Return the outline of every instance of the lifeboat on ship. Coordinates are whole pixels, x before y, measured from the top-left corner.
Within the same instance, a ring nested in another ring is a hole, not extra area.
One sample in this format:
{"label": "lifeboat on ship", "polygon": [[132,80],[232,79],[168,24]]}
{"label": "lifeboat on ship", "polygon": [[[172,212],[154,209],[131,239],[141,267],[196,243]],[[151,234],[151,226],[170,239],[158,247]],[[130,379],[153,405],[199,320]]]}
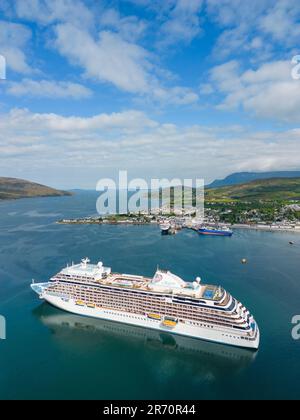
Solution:
{"label": "lifeboat on ship", "polygon": [[175,328],[178,323],[178,320],[169,318],[165,318],[163,322],[162,323],[163,326],[169,328],[173,329],[174,328]]}
{"label": "lifeboat on ship", "polygon": [[157,314],[150,313],[149,315],[148,313],[148,318],[151,319],[156,320],[160,320],[162,319],[161,315]]}

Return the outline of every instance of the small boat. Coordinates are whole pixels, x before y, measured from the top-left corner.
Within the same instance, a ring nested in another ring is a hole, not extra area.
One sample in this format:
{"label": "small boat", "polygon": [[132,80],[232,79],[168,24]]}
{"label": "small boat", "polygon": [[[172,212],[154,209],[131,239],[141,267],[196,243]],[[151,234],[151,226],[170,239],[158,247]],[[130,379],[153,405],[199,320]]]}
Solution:
{"label": "small boat", "polygon": [[76,300],[76,305],[79,306],[85,306],[85,303],[83,301],[79,300],[77,302]]}
{"label": "small boat", "polygon": [[96,305],[93,303],[88,303],[87,306],[89,308],[95,309]]}
{"label": "small boat", "polygon": [[245,258],[241,260],[241,263],[245,265],[246,264],[248,263],[248,260]]}
{"label": "small boat", "polygon": [[161,315],[157,314],[148,314],[148,318],[156,320],[160,320],[162,319]]}
{"label": "small boat", "polygon": [[160,227],[162,235],[168,235],[170,231],[171,227],[171,226],[169,222],[165,222],[161,224]]}
{"label": "small boat", "polygon": [[290,245],[294,245],[295,243],[292,241],[289,242]]}
{"label": "small boat", "polygon": [[221,236],[231,237],[233,235],[233,231],[226,227],[218,228],[220,227],[209,227],[205,226],[198,229],[198,233],[202,235]]}
{"label": "small boat", "polygon": [[175,235],[177,234],[177,230],[175,225],[170,225],[170,228],[168,232],[169,235]]}

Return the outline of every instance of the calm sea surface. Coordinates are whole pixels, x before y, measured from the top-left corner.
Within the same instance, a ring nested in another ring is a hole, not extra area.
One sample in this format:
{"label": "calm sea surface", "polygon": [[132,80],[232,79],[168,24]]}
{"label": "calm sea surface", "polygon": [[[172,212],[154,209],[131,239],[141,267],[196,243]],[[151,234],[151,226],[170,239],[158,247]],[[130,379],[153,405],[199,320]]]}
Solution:
{"label": "calm sea surface", "polygon": [[[191,231],[184,231],[173,237],[162,237],[157,226],[63,226],[54,224],[57,219],[95,214],[95,193],[79,193],[73,197],[32,199],[0,203],[0,315],[5,315],[7,322],[7,340],[0,340],[0,398],[17,399],[67,398],[90,399],[182,399],[245,398],[300,398],[300,341],[294,341],[291,335],[293,315],[300,314],[300,234],[237,231],[233,238],[219,238],[201,237]],[[154,332],[128,326],[70,315],[40,302],[30,289],[31,278],[44,282],[69,262],[77,261],[88,255],[93,262],[102,261],[115,271],[152,276],[158,264],[189,280],[199,276],[206,282],[222,285],[245,304],[255,316],[262,333],[261,347],[256,354],[248,351]],[[241,258],[249,259],[248,265],[241,265]],[[293,247],[288,244],[290,240],[296,241]]]}

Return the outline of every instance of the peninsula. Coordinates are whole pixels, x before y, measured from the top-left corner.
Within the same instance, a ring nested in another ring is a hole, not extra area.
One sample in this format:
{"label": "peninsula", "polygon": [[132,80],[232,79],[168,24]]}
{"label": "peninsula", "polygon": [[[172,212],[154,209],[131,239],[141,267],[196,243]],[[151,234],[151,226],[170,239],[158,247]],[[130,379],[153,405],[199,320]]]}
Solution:
{"label": "peninsula", "polygon": [[41,197],[52,197],[69,196],[73,195],[70,192],[58,190],[39,184],[24,180],[14,178],[0,177],[0,200],[5,200],[26,198]]}

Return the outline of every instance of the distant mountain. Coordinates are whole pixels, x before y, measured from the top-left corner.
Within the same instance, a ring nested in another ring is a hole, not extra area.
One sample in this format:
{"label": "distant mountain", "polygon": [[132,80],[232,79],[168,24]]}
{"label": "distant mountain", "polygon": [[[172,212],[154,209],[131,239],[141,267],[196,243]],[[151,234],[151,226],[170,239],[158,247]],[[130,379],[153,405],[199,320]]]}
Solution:
{"label": "distant mountain", "polygon": [[252,172],[245,172],[235,173],[228,176],[222,180],[216,180],[207,186],[206,188],[214,188],[226,186],[235,185],[246,183],[251,181],[263,179],[280,178],[296,178],[300,177],[300,171],[278,171],[276,172],[264,172],[260,173]]}
{"label": "distant mountain", "polygon": [[63,191],[58,190],[42,185],[31,182],[24,180],[19,179],[11,178],[0,177],[0,200],[11,199],[27,198],[38,197],[45,197],[66,196],[73,195],[69,192]]}
{"label": "distant mountain", "polygon": [[264,202],[271,201],[282,201],[300,200],[300,177],[298,178],[276,178],[252,181],[247,183],[222,187],[211,189],[206,189],[205,196],[206,201],[228,202],[229,201],[249,202],[264,201]]}

